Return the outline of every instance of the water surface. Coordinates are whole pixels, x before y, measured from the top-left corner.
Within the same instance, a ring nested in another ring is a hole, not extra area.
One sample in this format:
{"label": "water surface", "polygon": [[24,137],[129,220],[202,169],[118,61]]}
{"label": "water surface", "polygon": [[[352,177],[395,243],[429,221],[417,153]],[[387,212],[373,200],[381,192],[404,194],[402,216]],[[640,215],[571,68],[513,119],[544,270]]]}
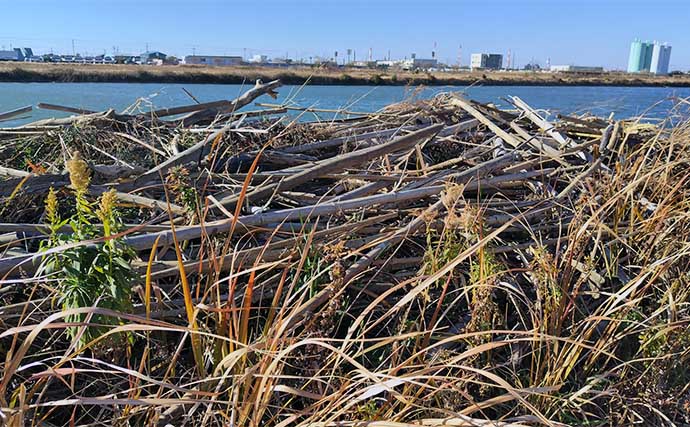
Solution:
{"label": "water surface", "polygon": [[[111,108],[122,111],[128,108],[137,111],[190,104],[194,102],[181,88],[186,89],[202,102],[234,98],[250,87],[239,85],[131,83],[0,83],[0,112],[43,102],[99,111]],[[508,105],[501,99],[511,95],[518,96],[533,107],[565,114],[589,112],[606,118],[611,112],[618,118],[626,118],[644,114],[650,117],[663,117],[673,106],[673,97],[690,97],[690,88],[559,86],[517,86],[457,87],[446,86],[426,88],[417,93],[417,97],[426,98],[445,91],[464,91],[468,96],[483,102],[492,102],[504,106]],[[288,85],[280,88],[277,101],[265,95],[256,102],[281,103],[288,101],[297,105],[328,109],[347,108],[352,111],[375,111],[391,103],[403,100],[412,95],[413,89],[396,86],[373,87],[369,86],[309,86],[305,87]],[[35,109],[30,116],[0,123],[0,126],[13,126],[44,118],[69,116],[68,113]],[[258,109],[254,104],[244,109]],[[329,114],[322,114],[320,118],[329,118]]]}

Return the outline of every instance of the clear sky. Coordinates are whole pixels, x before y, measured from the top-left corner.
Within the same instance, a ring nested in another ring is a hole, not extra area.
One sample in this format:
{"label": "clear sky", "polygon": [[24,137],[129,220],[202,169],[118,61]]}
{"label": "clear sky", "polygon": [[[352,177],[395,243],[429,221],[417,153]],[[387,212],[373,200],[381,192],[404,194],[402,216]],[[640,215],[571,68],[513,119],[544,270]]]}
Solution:
{"label": "clear sky", "polygon": [[352,48],[359,59],[366,59],[370,47],[376,60],[387,56],[389,49],[393,58],[401,58],[415,52],[418,57],[430,57],[436,42],[439,60],[457,64],[459,49],[462,45],[462,64],[468,65],[471,52],[507,53],[510,48],[520,67],[533,60],[544,65],[549,57],[552,64],[601,65],[607,68],[626,68],[630,41],[637,37],[672,44],[671,69],[690,70],[690,0],[487,0],[483,1],[441,0],[266,0],[262,1],[172,0],[0,0],[0,48],[30,46],[37,53],[72,53],[72,39],[77,52],[91,54],[119,52],[137,54],[148,48],[179,56],[190,54],[216,54],[286,56],[308,59],[313,56],[331,57],[337,49],[340,59],[346,56],[346,49]]}

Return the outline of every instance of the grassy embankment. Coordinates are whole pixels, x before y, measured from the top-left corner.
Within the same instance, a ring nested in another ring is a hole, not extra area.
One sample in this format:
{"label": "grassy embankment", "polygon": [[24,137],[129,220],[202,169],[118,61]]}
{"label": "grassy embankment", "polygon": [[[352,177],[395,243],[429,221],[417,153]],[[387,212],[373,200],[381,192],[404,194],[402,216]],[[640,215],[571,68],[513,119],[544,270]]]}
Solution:
{"label": "grassy embankment", "polygon": [[596,86],[600,85],[615,86],[663,86],[690,87],[690,75],[674,76],[631,75],[623,73],[589,74],[580,75],[560,73],[506,72],[445,72],[441,73],[348,69],[319,69],[307,67],[295,67],[287,69],[245,66],[237,67],[171,66],[156,67],[152,66],[120,65],[15,63],[0,63],[0,81],[11,82],[147,82],[170,83],[215,83],[236,84],[261,78],[265,80],[279,79],[286,84],[302,84],[309,78],[311,84],[320,85],[464,85],[476,84],[487,85],[539,85],[568,86],[579,85]]}

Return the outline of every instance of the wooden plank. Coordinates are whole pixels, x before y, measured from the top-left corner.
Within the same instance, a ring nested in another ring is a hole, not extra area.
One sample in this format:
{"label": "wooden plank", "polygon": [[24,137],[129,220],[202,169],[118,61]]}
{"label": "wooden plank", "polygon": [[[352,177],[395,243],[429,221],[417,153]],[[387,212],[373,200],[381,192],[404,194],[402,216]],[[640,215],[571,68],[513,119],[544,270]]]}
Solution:
{"label": "wooden plank", "polygon": [[80,114],[92,114],[96,113],[96,111],[73,107],[59,105],[46,103],[40,103],[36,106],[41,109],[60,111],[73,113]]}
{"label": "wooden plank", "polygon": [[449,101],[452,105],[459,106],[476,119],[482,124],[486,126],[494,133],[514,148],[518,147],[520,143],[514,135],[510,134],[498,126],[476,109],[466,100],[457,95]]}
{"label": "wooden plank", "polygon": [[32,111],[32,106],[26,106],[24,107],[23,107],[12,110],[2,113],[0,113],[0,121],[8,120],[9,119],[20,115]]}
{"label": "wooden plank", "polygon": [[510,98],[515,106],[525,113],[526,117],[541,129],[541,130],[554,139],[561,145],[561,147],[567,146],[571,143],[567,139],[560,134],[550,122],[543,118],[527,104],[518,97],[514,96]]}

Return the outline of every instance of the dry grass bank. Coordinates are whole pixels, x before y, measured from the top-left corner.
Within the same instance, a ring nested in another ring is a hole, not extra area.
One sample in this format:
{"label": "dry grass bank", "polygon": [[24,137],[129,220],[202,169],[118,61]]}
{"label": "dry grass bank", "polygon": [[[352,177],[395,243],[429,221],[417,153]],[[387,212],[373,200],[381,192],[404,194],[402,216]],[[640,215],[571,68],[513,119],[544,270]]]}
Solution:
{"label": "dry grass bank", "polygon": [[580,75],[560,73],[504,72],[488,72],[440,73],[347,69],[329,69],[305,67],[277,68],[243,66],[239,67],[161,66],[67,64],[14,63],[0,63],[0,81],[31,82],[112,82],[221,83],[236,84],[259,79],[268,80],[279,79],[286,84],[302,84],[309,78],[311,84],[342,85],[460,85],[480,84],[485,85],[577,85],[642,86],[665,86],[690,87],[690,75],[669,76],[632,75],[623,73],[590,74]]}

